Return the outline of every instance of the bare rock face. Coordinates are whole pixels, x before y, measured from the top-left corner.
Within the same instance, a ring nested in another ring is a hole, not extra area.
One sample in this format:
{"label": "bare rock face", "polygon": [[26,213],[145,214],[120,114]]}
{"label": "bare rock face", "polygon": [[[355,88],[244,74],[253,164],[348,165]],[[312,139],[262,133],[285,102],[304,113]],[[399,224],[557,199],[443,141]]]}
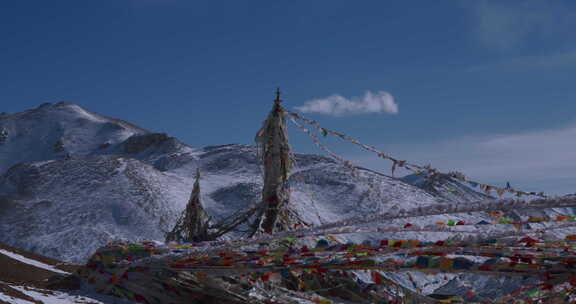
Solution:
{"label": "bare rock face", "polygon": [[63,152],[65,150],[64,145],[61,139],[58,139],[60,140],[56,141],[53,147],[53,151],[56,153]]}
{"label": "bare rock face", "polygon": [[124,142],[124,152],[130,154],[137,154],[151,147],[159,146],[163,144],[172,138],[167,135],[168,134],[162,133],[150,133],[152,134],[136,135],[132,136]]}

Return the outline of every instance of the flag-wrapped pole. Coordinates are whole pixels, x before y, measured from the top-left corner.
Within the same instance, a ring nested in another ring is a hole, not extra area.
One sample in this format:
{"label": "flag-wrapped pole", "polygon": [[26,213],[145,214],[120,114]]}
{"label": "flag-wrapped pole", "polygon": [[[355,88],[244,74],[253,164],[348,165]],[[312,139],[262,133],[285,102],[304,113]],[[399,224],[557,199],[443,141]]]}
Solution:
{"label": "flag-wrapped pole", "polygon": [[257,133],[256,140],[260,147],[260,153],[264,168],[264,183],[262,193],[262,199],[264,203],[264,209],[261,216],[258,220],[258,231],[272,234],[276,230],[285,230],[289,227],[285,227],[288,223],[287,219],[280,219],[287,216],[287,210],[285,210],[289,200],[289,190],[286,186],[286,182],[288,178],[291,165],[285,116],[285,112],[281,105],[280,93],[279,88],[276,93],[276,98],[272,109],[264,123],[262,128]]}
{"label": "flag-wrapped pole", "polygon": [[174,241],[183,242],[198,242],[212,240],[208,233],[208,228],[209,216],[203,208],[200,198],[200,170],[197,168],[196,178],[190,198],[183,215],[178,221],[172,231],[166,235],[166,242]]}

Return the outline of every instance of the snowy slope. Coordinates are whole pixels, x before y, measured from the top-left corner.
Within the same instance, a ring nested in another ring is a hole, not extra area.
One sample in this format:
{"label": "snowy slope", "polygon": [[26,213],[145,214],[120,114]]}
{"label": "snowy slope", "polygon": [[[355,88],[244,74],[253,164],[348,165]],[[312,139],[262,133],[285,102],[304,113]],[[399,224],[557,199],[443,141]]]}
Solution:
{"label": "snowy slope", "polygon": [[[115,239],[163,239],[163,231],[167,231],[175,220],[178,212],[183,209],[187,193],[177,190],[189,188],[186,182],[176,176],[165,174],[138,160],[113,156],[90,156],[65,160],[57,160],[49,162],[20,164],[9,170],[0,181],[0,190],[4,194],[3,203],[4,209],[0,216],[0,239],[10,245],[67,261],[82,262],[100,245]],[[174,192],[164,185],[175,186]]]}
{"label": "snowy slope", "polygon": [[418,187],[436,197],[440,197],[447,201],[452,201],[456,202],[463,201],[472,201],[489,200],[494,199],[494,197],[478,192],[447,175],[438,175],[433,182],[429,180],[425,174],[411,174],[401,178],[401,180]]}
{"label": "snowy slope", "polygon": [[0,248],[0,254],[11,259],[18,260],[18,261],[32,266],[50,271],[55,273],[64,274],[68,274],[70,273],[59,269],[52,265],[51,265],[28,258],[22,255],[9,250],[4,249]]}
{"label": "snowy slope", "polygon": [[[0,129],[6,131],[8,137],[0,147],[0,166],[5,170],[0,178],[0,241],[59,259],[81,263],[97,248],[108,241],[119,239],[140,240],[163,240],[165,232],[170,229],[185,206],[190,193],[196,168],[200,167],[202,172],[202,197],[206,210],[217,221],[247,208],[259,200],[262,182],[261,168],[254,147],[241,145],[227,145],[194,149],[165,134],[152,133],[126,122],[92,113],[75,104],[58,103],[45,105],[19,113],[4,115],[0,118]],[[296,154],[296,165],[290,180],[294,207],[306,222],[317,224],[381,212],[389,208],[405,208],[437,202],[436,198],[422,190],[394,178],[366,170],[360,170],[359,176],[353,177],[348,169],[323,156]],[[62,144],[61,151],[54,148],[59,140]],[[359,239],[371,238],[369,234]]]}
{"label": "snowy slope", "polygon": [[43,303],[46,304],[74,304],[87,303],[102,304],[106,303],[129,304],[133,302],[131,302],[113,297],[101,295],[97,293],[87,286],[80,285],[78,290],[52,290],[48,282],[55,276],[65,276],[70,274],[78,266],[70,265],[63,266],[65,263],[0,244],[0,303],[21,304]]}
{"label": "snowy slope", "polygon": [[13,285],[8,284],[3,286],[9,291],[5,293],[0,293],[0,303],[19,304],[36,304],[40,303],[47,304],[85,304],[89,303],[94,304],[127,304],[136,303],[110,296],[105,296],[97,293],[87,288],[83,290],[73,292],[55,291],[25,286]]}
{"label": "snowy slope", "polygon": [[[102,244],[115,239],[144,240],[163,240],[164,233],[170,229],[187,202],[196,168],[200,167],[202,172],[202,199],[206,210],[217,221],[247,208],[259,200],[262,183],[261,170],[254,146],[227,145],[193,149],[170,137],[141,132],[141,128],[131,127],[133,132],[120,136],[114,130],[108,134],[87,128],[102,128],[98,122],[78,129],[79,125],[55,123],[54,131],[70,134],[100,134],[94,142],[110,142],[109,146],[102,148],[97,144],[84,143],[83,154],[78,153],[69,158],[47,153],[46,157],[15,165],[0,178],[0,241],[59,259],[81,263]],[[437,197],[398,179],[367,170],[359,170],[358,176],[353,176],[349,169],[324,156],[296,154],[290,182],[292,190],[291,201],[303,220],[311,224],[323,224],[355,216],[363,216],[386,211],[390,208],[410,208],[439,202]],[[45,106],[31,112],[48,112],[46,120],[74,121],[86,111],[74,105]],[[367,233],[341,236],[342,241],[357,241],[386,238],[422,238],[422,235],[399,233],[388,235]],[[23,114],[17,113],[3,119],[19,126]],[[9,151],[17,151],[20,147],[9,140],[2,148]],[[444,234],[435,234],[426,238],[442,238]],[[467,221],[475,217],[464,215]]]}
{"label": "snowy slope", "polygon": [[[188,201],[196,168],[202,169],[201,197],[208,214],[217,220],[227,217],[258,202],[262,185],[262,174],[255,147],[243,145],[227,145],[207,147],[200,149],[192,148],[165,134],[152,133],[126,122],[101,116],[69,103],[57,103],[18,113],[0,116],[0,130],[6,130],[8,137],[0,147],[0,242],[66,261],[82,263],[99,247],[109,241],[120,239],[163,241],[165,232],[170,230]],[[291,186],[291,204],[303,220],[314,225],[328,223],[355,216],[367,216],[393,209],[409,209],[438,203],[461,202],[488,198],[454,181],[447,180],[435,189],[424,187],[418,181],[395,178],[365,169],[358,169],[358,175],[353,175],[348,168],[326,157],[295,153],[295,164],[289,182]],[[448,233],[430,233],[401,232],[388,234],[364,233],[338,236],[344,242],[383,239],[420,239],[433,240],[447,237]],[[457,216],[441,216],[413,219],[413,223],[421,225],[433,224],[438,220],[456,219],[474,223],[487,218],[486,214],[462,214]],[[429,292],[439,286],[434,279],[421,276],[417,279]],[[63,149],[53,149],[59,140]],[[396,276],[395,280],[404,281],[406,277]],[[401,228],[406,221],[396,221]],[[232,234],[239,237],[240,231]]]}

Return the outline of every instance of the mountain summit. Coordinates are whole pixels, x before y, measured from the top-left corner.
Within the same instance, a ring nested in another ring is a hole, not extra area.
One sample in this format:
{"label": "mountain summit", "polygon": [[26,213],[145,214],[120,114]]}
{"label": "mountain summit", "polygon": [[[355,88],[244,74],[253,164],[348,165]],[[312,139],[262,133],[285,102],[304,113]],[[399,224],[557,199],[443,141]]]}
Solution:
{"label": "mountain summit", "polygon": [[6,114],[0,115],[0,131],[3,135],[0,144],[0,173],[16,163],[61,159],[67,156],[82,156],[100,153],[104,149],[122,142],[131,136],[148,134],[151,132],[122,120],[107,117],[90,112],[75,104],[67,102],[59,102],[54,104],[46,103],[34,109],[12,114]]}

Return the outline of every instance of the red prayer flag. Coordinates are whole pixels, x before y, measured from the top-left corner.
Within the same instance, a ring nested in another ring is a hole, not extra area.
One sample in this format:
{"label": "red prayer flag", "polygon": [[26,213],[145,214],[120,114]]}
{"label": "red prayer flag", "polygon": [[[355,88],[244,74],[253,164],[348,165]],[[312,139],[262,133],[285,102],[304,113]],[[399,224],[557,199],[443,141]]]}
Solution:
{"label": "red prayer flag", "polygon": [[376,272],[374,271],[372,272],[371,273],[371,277],[373,281],[376,285],[380,285],[382,282],[380,275]]}
{"label": "red prayer flag", "polygon": [[262,281],[268,281],[270,278],[270,273],[264,273],[262,276]]}

